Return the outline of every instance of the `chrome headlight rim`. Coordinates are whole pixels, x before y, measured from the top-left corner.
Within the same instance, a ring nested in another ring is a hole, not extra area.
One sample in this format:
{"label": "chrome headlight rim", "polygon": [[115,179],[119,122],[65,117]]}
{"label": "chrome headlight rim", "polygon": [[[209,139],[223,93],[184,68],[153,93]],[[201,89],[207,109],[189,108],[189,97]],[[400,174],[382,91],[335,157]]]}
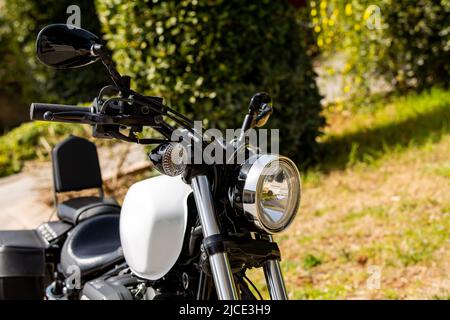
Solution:
{"label": "chrome headlight rim", "polygon": [[[252,156],[243,167],[241,171],[245,177],[245,181],[242,190],[242,199],[241,206],[246,216],[251,218],[252,221],[259,230],[271,234],[275,234],[286,230],[292,223],[300,209],[302,187],[301,182],[300,174],[294,162],[285,156],[265,154]],[[285,213],[286,219],[282,220],[277,226],[271,225],[266,221],[261,202],[262,186],[266,177],[263,173],[270,165],[273,161],[279,161],[281,165],[285,165],[290,170],[294,177],[294,186],[289,186],[289,196],[298,197],[298,201],[296,201],[292,212]]]}

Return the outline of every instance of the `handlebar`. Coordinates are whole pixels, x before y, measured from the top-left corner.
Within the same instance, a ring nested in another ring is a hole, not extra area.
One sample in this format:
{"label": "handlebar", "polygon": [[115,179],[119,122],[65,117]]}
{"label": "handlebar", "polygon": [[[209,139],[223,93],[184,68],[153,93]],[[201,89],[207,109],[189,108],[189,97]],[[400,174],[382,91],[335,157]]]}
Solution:
{"label": "handlebar", "polygon": [[157,127],[162,121],[162,115],[123,114],[125,113],[108,114],[99,112],[97,112],[94,106],[89,108],[70,105],[39,103],[32,103],[30,107],[30,120],[63,122],[72,123],[77,123],[93,125],[107,125],[111,131],[111,126],[119,127],[120,126],[125,126],[138,128],[144,126]]}
{"label": "handlebar", "polygon": [[[92,108],[88,108],[70,105],[53,104],[41,103],[32,103],[30,107],[30,120],[52,121],[56,121],[60,122],[65,121],[59,118],[56,120],[53,119],[53,115],[63,114],[67,116],[67,122],[74,122],[74,118],[77,118],[79,119],[92,113]],[[75,117],[70,120],[71,116]]]}
{"label": "handlebar", "polygon": [[[111,137],[129,142],[133,142],[143,144],[152,144],[166,142],[166,140],[158,139],[150,139],[148,138],[140,139],[132,135],[127,136],[119,132],[119,125],[137,128],[144,126],[158,127],[161,132],[167,137],[170,137],[171,132],[165,132],[165,127],[160,125],[162,121],[162,115],[150,116],[116,114],[118,115],[110,115],[97,112],[94,106],[89,108],[70,105],[39,103],[32,103],[30,107],[30,116],[31,120],[76,123],[95,125],[94,132],[94,136],[99,137]],[[97,131],[103,126],[101,134]]]}
{"label": "handlebar", "polygon": [[[32,103],[30,107],[30,116],[31,120],[88,124],[94,126],[94,135],[102,132],[98,137],[113,137],[127,141],[148,144],[154,143],[157,139],[140,139],[135,134],[142,132],[143,127],[150,127],[155,129],[169,140],[175,128],[166,122],[162,116],[166,116],[178,125],[196,135],[193,129],[194,124],[191,120],[172,109],[163,105],[160,98],[143,96],[133,92],[134,94],[124,98],[110,98],[99,105],[100,100],[95,99],[92,107],[88,108],[71,105],[40,103]],[[243,138],[246,131],[255,126],[263,126],[272,112],[270,104],[270,96],[264,92],[254,95],[250,103],[249,112],[245,117],[239,142]],[[119,132],[124,128],[129,128],[128,137]],[[123,105],[117,105],[117,101],[123,102]]]}

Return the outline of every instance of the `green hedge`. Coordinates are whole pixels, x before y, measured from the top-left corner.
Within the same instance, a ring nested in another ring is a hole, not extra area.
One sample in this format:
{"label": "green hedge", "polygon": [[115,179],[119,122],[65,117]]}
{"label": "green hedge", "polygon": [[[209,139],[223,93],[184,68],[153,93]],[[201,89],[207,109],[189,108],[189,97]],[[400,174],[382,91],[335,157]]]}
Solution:
{"label": "green hedge", "polygon": [[410,87],[416,87],[420,89],[436,84],[441,84],[448,87],[450,80],[450,1],[446,0],[430,1],[420,0],[415,3],[405,0],[390,2],[385,0],[382,5],[385,13],[386,31],[392,39],[386,50],[385,59],[380,59],[380,72],[388,73],[390,77],[401,90]]}
{"label": "green hedge", "polygon": [[21,99],[23,104],[27,105],[31,102],[37,100],[50,102],[69,103],[75,103],[91,101],[96,95],[101,87],[109,83],[107,72],[98,64],[79,69],[57,71],[39,63],[35,55],[35,43],[38,32],[47,25],[54,23],[66,23],[69,15],[66,11],[68,6],[75,4],[81,8],[81,26],[95,33],[100,34],[100,24],[97,17],[93,0],[79,0],[75,1],[69,0],[56,1],[48,0],[4,0],[3,7],[0,11],[0,52],[5,59],[0,59],[0,74],[5,76],[0,77],[1,90],[8,92],[16,92],[16,99]]}
{"label": "green hedge", "polygon": [[35,159],[48,160],[50,149],[57,143],[70,134],[81,136],[87,136],[87,130],[80,125],[76,124],[70,124],[43,122],[35,122],[31,123],[26,123],[12,130],[6,134],[0,137],[0,177],[9,175],[15,173],[20,172],[25,161]]}
{"label": "green hedge", "polygon": [[325,120],[320,116],[321,106],[313,70],[305,48],[303,29],[299,28],[296,19],[296,9],[287,1],[249,1],[226,0],[160,1],[96,0],[97,9],[109,48],[115,53],[113,57],[121,72],[132,77],[134,87],[143,93],[163,96],[170,105],[198,120],[205,119],[205,126],[222,128],[239,128],[251,97],[257,91],[267,91],[273,96],[275,111],[270,123],[271,128],[281,128],[281,152],[301,161],[308,161],[314,156],[317,147],[316,139]]}
{"label": "green hedge", "polygon": [[[100,34],[100,25],[97,17],[93,0],[62,1],[40,0],[0,0],[0,130],[16,125],[22,121],[29,120],[29,104],[34,101],[78,104],[78,103],[92,100],[100,88],[109,82],[106,71],[98,64],[81,69],[56,71],[40,64],[35,57],[35,42],[38,32],[45,26],[52,23],[65,23],[68,16],[66,10],[69,5],[76,4],[81,7],[81,26]],[[48,159],[49,148],[69,134],[88,135],[84,129],[80,125],[36,122],[23,124],[0,137],[0,177],[21,171],[24,161],[34,159]],[[11,122],[13,112],[15,115],[14,122]]]}

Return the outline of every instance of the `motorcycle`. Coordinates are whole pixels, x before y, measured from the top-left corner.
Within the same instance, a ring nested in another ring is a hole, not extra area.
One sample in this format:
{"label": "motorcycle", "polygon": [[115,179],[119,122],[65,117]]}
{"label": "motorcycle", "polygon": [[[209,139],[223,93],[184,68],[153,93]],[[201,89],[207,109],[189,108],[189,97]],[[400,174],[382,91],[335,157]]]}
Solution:
{"label": "motorcycle", "polygon": [[[290,225],[299,211],[301,196],[301,183],[299,171],[294,163],[285,156],[263,153],[248,143],[247,133],[267,122],[273,110],[270,97],[266,92],[253,95],[238,136],[230,141],[223,139],[205,139],[192,120],[164,104],[162,98],[139,94],[130,88],[130,77],[120,75],[99,38],[85,29],[64,25],[50,25],[40,31],[37,40],[37,56],[42,63],[60,69],[81,67],[99,61],[103,62],[114,84],[102,89],[89,108],[54,104],[32,103],[30,111],[31,120],[92,124],[94,137],[106,139],[118,139],[129,142],[156,146],[148,155],[154,166],[162,175],[135,183],[129,188],[122,205],[120,216],[120,241],[125,263],[111,267],[105,272],[103,257],[111,254],[108,240],[94,249],[90,239],[81,235],[77,250],[69,250],[71,260],[64,265],[85,270],[85,264],[91,263],[104,272],[94,278],[81,277],[80,289],[72,289],[63,284],[64,299],[140,299],[254,300],[262,296],[246,274],[247,270],[262,267],[271,299],[280,300],[288,298],[280,266],[281,254],[273,235],[283,231]],[[14,272],[1,272],[5,259],[0,256],[0,282],[4,281],[3,287],[8,290],[7,282],[19,289],[21,283]],[[30,254],[25,253],[19,258],[41,268],[46,261],[31,258],[34,248],[30,248]],[[196,155],[203,155],[206,150],[213,150],[214,161],[197,161]],[[141,137],[145,126],[161,134],[161,138]],[[98,224],[87,226],[100,236],[104,236]],[[85,252],[98,253],[98,257],[94,254],[86,256]]]}
{"label": "motorcycle", "polygon": [[[107,270],[124,263],[124,258],[120,249],[119,222],[120,206],[114,198],[108,198],[104,196],[100,165],[95,144],[85,139],[71,135],[67,139],[57,144],[51,153],[52,158],[54,210],[58,219],[43,223],[34,230],[0,230],[0,300],[11,299],[36,299],[45,297],[49,299],[60,299],[67,298],[73,271],[85,281],[96,278]],[[98,190],[98,196],[76,196],[59,202],[59,194],[71,191],[80,191],[94,188]],[[74,270],[72,260],[80,248],[89,249],[84,254],[85,262],[80,261],[79,267]],[[98,251],[99,245],[108,243],[110,255],[101,255]],[[95,257],[96,261],[87,263],[88,257]],[[89,242],[89,247],[85,248],[82,243]],[[51,283],[44,289],[44,283]]]}

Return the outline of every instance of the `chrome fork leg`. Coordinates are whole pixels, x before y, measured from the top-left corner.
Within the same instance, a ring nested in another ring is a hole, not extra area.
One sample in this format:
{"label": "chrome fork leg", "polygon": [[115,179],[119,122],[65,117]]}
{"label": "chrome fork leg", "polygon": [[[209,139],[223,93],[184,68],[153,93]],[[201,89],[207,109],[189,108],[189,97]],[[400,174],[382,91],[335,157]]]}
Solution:
{"label": "chrome fork leg", "polygon": [[[268,289],[272,300],[288,300],[288,297],[284,281],[281,270],[280,264],[278,260],[274,259],[275,260],[270,260],[264,263],[263,268]],[[267,240],[273,241],[273,237],[269,235]]]}
{"label": "chrome fork leg", "polygon": [[265,276],[268,289],[272,300],[288,300],[287,292],[285,286],[279,262],[278,260],[270,260],[265,262],[263,266]]}
{"label": "chrome fork leg", "polygon": [[[191,184],[202,227],[205,238],[214,235],[220,234],[219,227],[215,213],[212,197],[210,190],[210,185],[207,177],[203,175],[192,177]],[[233,276],[227,255],[225,252],[219,252],[209,256],[210,265],[218,297],[221,300],[237,300],[239,297],[236,288]]]}

